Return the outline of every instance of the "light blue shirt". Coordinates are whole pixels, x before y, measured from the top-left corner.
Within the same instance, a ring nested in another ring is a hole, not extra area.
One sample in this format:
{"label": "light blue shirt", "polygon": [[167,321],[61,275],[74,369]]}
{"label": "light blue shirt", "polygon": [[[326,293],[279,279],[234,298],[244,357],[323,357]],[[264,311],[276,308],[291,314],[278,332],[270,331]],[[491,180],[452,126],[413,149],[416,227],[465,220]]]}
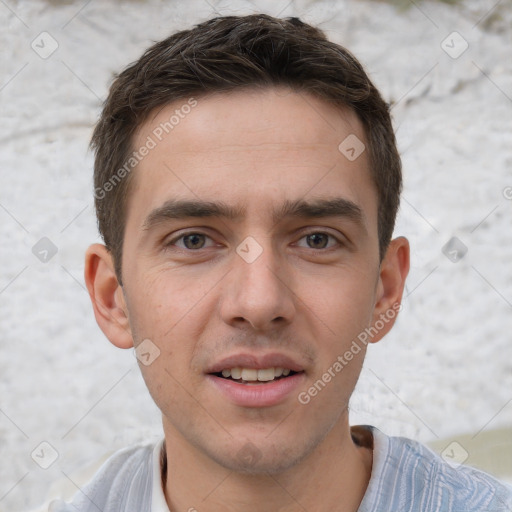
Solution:
{"label": "light blue shirt", "polygon": [[512,512],[512,488],[500,482],[486,473],[464,465],[453,467],[424,445],[404,437],[389,437],[374,427],[370,427],[374,438],[374,449],[372,475],[367,490],[357,512]]}
{"label": "light blue shirt", "polygon": [[[485,473],[463,465],[454,468],[425,446],[415,441],[400,437],[389,437],[374,427],[366,427],[373,435],[373,466],[370,480],[358,512],[512,512],[512,488]],[[163,440],[154,445],[140,445],[124,449],[111,456],[98,471],[90,483],[77,493],[71,503],[56,501],[50,505],[49,512],[169,512],[161,485],[161,456]]]}

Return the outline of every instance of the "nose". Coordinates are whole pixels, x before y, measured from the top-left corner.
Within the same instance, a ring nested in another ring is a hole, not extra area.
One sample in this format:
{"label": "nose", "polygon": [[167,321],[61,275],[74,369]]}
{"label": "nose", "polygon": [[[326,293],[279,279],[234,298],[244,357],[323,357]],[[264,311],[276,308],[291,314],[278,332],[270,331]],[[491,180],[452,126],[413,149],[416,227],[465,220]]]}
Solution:
{"label": "nose", "polygon": [[233,264],[232,271],[226,276],[227,280],[221,303],[221,315],[224,321],[231,326],[244,327],[251,326],[253,330],[263,332],[290,324],[295,314],[295,303],[293,290],[293,285],[287,275],[284,265],[270,247],[261,247],[261,254],[255,259],[245,258],[243,252],[233,254]]}

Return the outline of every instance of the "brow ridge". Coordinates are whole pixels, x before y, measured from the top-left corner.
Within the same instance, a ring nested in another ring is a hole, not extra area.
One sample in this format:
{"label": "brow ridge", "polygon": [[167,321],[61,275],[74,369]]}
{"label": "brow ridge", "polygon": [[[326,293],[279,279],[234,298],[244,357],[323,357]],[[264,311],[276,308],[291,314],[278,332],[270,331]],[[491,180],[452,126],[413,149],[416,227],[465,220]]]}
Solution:
{"label": "brow ridge", "polygon": [[[191,218],[200,218],[217,217],[232,220],[239,220],[243,218],[246,212],[246,208],[242,206],[232,206],[220,201],[186,200],[176,200],[170,199],[161,206],[154,209],[146,218],[143,225],[143,230],[148,230],[164,221]],[[355,203],[345,198],[337,197],[329,199],[318,199],[307,201],[303,199],[295,200],[287,200],[278,208],[272,212],[273,221],[277,224],[284,219],[296,217],[306,218],[344,217],[364,227],[364,215],[362,209]]]}

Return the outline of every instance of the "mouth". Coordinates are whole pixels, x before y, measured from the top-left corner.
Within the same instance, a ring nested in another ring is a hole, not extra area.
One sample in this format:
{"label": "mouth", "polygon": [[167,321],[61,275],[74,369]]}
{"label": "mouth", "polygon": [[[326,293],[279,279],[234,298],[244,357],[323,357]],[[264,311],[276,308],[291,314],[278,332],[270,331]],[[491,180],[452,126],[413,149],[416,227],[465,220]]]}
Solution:
{"label": "mouth", "polygon": [[299,373],[303,373],[302,371],[298,372],[288,368],[279,367],[261,368],[263,369],[234,367],[235,368],[226,368],[219,372],[212,373],[214,376],[242,384],[253,385],[263,384],[280,380],[290,377]]}
{"label": "mouth", "polygon": [[276,353],[259,354],[249,353],[239,353],[224,358],[206,369],[206,376],[214,391],[232,404],[243,407],[271,407],[293,399],[294,393],[306,382],[306,373],[304,367],[299,362],[284,354]]}

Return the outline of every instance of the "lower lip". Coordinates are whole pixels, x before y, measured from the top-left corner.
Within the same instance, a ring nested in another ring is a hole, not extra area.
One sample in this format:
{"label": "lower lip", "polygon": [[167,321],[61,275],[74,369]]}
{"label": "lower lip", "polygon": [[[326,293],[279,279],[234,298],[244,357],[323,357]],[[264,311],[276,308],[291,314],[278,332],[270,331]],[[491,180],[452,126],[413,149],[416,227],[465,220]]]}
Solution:
{"label": "lower lip", "polygon": [[282,402],[295,391],[304,378],[304,373],[298,373],[288,377],[264,383],[252,384],[245,384],[213,375],[207,375],[207,377],[218,390],[227,398],[236,405],[244,407],[267,407],[276,405]]}

